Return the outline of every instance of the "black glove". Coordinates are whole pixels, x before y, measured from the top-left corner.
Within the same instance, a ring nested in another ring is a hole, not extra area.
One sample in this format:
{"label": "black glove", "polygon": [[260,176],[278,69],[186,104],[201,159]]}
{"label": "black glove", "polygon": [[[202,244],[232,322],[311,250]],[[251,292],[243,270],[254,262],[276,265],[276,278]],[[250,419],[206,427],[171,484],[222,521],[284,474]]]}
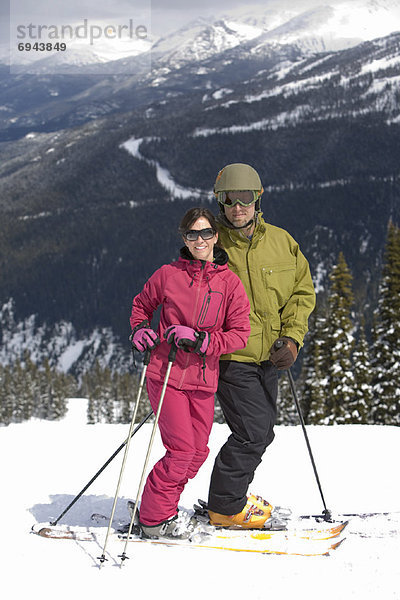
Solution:
{"label": "black glove", "polygon": [[292,338],[286,337],[279,337],[274,343],[270,351],[270,360],[276,367],[279,370],[289,369],[294,363],[297,357],[298,353],[298,347],[297,343]]}

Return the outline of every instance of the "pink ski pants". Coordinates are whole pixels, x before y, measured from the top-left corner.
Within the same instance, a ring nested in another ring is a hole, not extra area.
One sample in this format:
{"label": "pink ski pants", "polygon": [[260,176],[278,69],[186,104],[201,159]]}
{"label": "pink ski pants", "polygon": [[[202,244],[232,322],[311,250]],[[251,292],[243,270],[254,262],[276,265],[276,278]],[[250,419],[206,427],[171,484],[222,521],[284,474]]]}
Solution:
{"label": "pink ski pants", "polygon": [[[140,508],[140,522],[147,525],[156,525],[172,517],[177,513],[179,499],[187,481],[195,476],[207,457],[209,452],[207,445],[213,421],[214,409],[214,394],[203,391],[183,391],[168,385],[166,391],[159,419],[159,427],[163,443],[166,449],[165,455],[154,466],[148,477],[143,491]],[[150,404],[156,413],[161,393],[162,383],[152,380],[148,378],[146,383]]]}

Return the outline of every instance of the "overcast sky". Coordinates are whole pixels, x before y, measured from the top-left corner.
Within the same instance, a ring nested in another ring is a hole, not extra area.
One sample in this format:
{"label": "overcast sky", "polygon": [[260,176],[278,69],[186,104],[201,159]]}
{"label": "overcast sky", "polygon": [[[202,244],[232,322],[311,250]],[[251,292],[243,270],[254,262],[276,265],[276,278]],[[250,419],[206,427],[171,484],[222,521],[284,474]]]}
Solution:
{"label": "overcast sky", "polygon": [[[242,8],[251,13],[251,5],[266,9],[270,7],[305,9],[326,3],[332,5],[342,0],[250,0],[249,4],[241,0],[112,0],[54,0],[0,0],[1,41],[6,41],[6,33],[9,21],[9,5],[14,16],[22,17],[24,21],[32,15],[39,18],[45,16],[49,18],[54,14],[60,21],[80,21],[85,18],[92,19],[106,19],[111,21],[119,19],[129,19],[142,10],[151,16],[151,31],[158,36],[178,28],[187,22],[200,16],[217,16]],[[346,0],[349,2],[357,0]]]}

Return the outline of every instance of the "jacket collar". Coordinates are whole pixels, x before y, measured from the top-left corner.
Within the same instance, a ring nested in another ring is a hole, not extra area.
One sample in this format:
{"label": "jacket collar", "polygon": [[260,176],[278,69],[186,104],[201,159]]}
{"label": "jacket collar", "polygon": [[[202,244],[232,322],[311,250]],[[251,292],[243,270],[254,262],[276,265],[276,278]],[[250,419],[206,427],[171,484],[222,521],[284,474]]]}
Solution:
{"label": "jacket collar", "polygon": [[[228,263],[228,255],[224,249],[217,245],[214,248],[214,261],[209,265],[215,265],[222,266]],[[183,246],[180,250],[180,257],[185,260],[191,261],[191,264],[197,264],[203,268],[207,265],[208,262],[194,259],[187,246]]]}

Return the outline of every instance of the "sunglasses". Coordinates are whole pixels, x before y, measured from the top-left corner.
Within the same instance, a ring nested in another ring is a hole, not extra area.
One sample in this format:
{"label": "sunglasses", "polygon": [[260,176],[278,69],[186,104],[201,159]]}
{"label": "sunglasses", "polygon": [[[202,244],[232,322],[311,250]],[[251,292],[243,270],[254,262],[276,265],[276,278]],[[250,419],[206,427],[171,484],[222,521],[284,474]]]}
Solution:
{"label": "sunglasses", "polygon": [[217,197],[219,203],[225,206],[233,206],[238,203],[244,207],[249,206],[256,202],[260,195],[258,191],[252,190],[238,190],[234,191],[222,191],[218,192]]}
{"label": "sunglasses", "polygon": [[196,241],[200,235],[203,240],[208,240],[214,237],[216,233],[212,228],[204,228],[206,229],[198,230],[189,230],[184,233],[183,234],[184,238],[189,241]]}

